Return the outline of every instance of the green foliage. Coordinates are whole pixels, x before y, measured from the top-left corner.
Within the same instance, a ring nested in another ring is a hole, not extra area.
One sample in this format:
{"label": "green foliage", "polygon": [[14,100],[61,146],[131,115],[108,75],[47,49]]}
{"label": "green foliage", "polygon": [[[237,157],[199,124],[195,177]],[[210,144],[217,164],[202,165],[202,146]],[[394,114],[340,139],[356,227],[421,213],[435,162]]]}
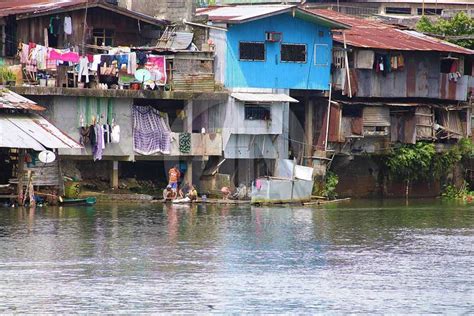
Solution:
{"label": "green foliage", "polygon": [[446,200],[465,200],[472,201],[474,196],[474,192],[468,190],[468,185],[466,181],[464,181],[463,186],[462,184],[461,188],[457,188],[453,185],[448,185],[444,187],[442,194],[442,198]]}
{"label": "green foliage", "polygon": [[401,180],[408,181],[414,181],[423,179],[427,179],[431,177],[438,177],[446,175],[453,167],[463,159],[471,155],[474,151],[474,145],[470,139],[466,138],[460,140],[457,144],[452,146],[449,150],[439,154],[436,153],[434,143],[419,142],[414,145],[408,144],[403,145],[393,150],[387,158],[386,164],[391,175]]}
{"label": "green foliage", "polygon": [[[461,11],[452,18],[448,19],[439,18],[433,22],[428,18],[426,16],[421,18],[417,24],[416,29],[421,32],[434,34],[446,36],[451,36],[474,35],[474,19],[469,17],[466,13]],[[452,39],[454,40],[447,39],[453,43],[467,48],[474,49],[474,39]]]}
{"label": "green foliage", "polygon": [[10,81],[15,81],[16,79],[16,75],[5,66],[0,66],[0,84],[4,84],[3,85]]}
{"label": "green foliage", "polygon": [[386,163],[389,170],[390,174],[404,181],[414,181],[428,177],[430,174],[433,158],[436,154],[434,145],[430,143],[419,142],[414,145],[409,144],[403,145],[393,150],[393,152],[389,155]]}
{"label": "green foliage", "polygon": [[336,187],[339,181],[338,175],[333,172],[329,171],[328,171],[326,175],[325,183],[322,195],[328,198],[329,199],[333,199],[337,198]]}

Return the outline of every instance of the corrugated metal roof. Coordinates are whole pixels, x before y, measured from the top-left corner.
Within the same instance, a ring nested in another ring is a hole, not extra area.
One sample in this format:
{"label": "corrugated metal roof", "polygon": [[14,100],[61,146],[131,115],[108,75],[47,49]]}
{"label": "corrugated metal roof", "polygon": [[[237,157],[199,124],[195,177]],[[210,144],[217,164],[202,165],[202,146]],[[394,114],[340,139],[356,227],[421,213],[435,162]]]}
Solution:
{"label": "corrugated metal roof", "polygon": [[79,144],[72,139],[43,117],[36,114],[0,114],[0,147],[17,148],[31,148],[35,150],[44,150],[44,148],[59,149],[67,149],[82,148]]}
{"label": "corrugated metal roof", "polygon": [[269,94],[261,93],[232,93],[231,96],[236,99],[240,101],[247,102],[260,102],[264,103],[273,102],[287,102],[298,103],[299,101],[285,94],[273,94],[267,93]]}
{"label": "corrugated metal roof", "polygon": [[157,46],[156,44],[156,48],[161,49],[168,49],[173,51],[176,50],[186,50],[191,45],[193,38],[194,34],[189,32],[173,32],[169,37],[164,40],[162,39],[159,40]]}
{"label": "corrugated metal roof", "polygon": [[274,15],[289,11],[297,6],[293,5],[234,5],[232,6],[213,6],[206,8],[197,9],[197,15],[208,15],[210,20],[216,22],[235,23],[239,23]]}
{"label": "corrugated metal roof", "polygon": [[[474,54],[474,51],[455,45],[451,43],[427,36],[417,32],[398,29],[394,26],[382,23],[374,20],[364,19],[343,14],[332,10],[316,9],[306,8],[307,11],[322,15],[328,18],[351,26],[351,29],[344,31],[347,44],[351,46],[357,47],[388,50],[409,51],[429,51],[450,52],[464,54]],[[338,42],[343,43],[343,38],[342,34],[334,34],[333,39]]]}
{"label": "corrugated metal roof", "polygon": [[74,10],[81,9],[87,6],[88,8],[99,7],[106,9],[152,24],[167,24],[167,21],[157,19],[153,17],[110,4],[102,0],[2,0],[0,3],[0,17],[12,15],[23,15],[32,16],[53,13],[59,10]]}
{"label": "corrugated metal roof", "polygon": [[206,8],[197,9],[197,15],[207,15],[210,21],[214,22],[229,23],[243,23],[263,18],[288,12],[293,12],[297,18],[300,18],[332,28],[347,28],[348,26],[342,23],[333,20],[325,16],[300,8],[295,5],[281,5],[269,4],[265,5],[242,5],[220,6],[213,6]]}
{"label": "corrugated metal roof", "polygon": [[46,109],[38,105],[34,102],[22,96],[7,89],[0,89],[0,109],[21,109],[37,111],[42,111]]}

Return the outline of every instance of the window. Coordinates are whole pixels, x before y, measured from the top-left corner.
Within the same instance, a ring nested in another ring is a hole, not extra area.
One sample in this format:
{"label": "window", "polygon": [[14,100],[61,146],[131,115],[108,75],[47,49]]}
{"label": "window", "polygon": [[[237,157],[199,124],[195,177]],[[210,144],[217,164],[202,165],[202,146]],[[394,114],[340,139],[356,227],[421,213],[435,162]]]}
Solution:
{"label": "window", "polygon": [[[443,11],[442,9],[430,8],[425,8],[424,13],[426,15],[441,15]],[[417,14],[419,15],[423,15],[423,8],[418,8],[417,10]]]}
{"label": "window", "polygon": [[239,60],[258,61],[265,61],[265,46],[263,42],[240,42],[239,45]]}
{"label": "window", "polygon": [[245,120],[262,120],[267,121],[271,120],[271,110],[269,105],[254,104],[250,103],[246,103],[245,106]]}
{"label": "window", "polygon": [[315,66],[329,66],[330,62],[330,58],[331,58],[329,46],[326,44],[315,44],[314,55],[314,62]]}
{"label": "window", "polygon": [[93,29],[93,44],[99,46],[113,46],[114,44],[114,30],[108,29]]}
{"label": "window", "polygon": [[281,44],[281,61],[284,62],[300,62],[305,63],[306,61],[306,45],[304,44]]}
{"label": "window", "polygon": [[397,15],[401,14],[406,15],[411,15],[411,8],[395,7],[386,7],[385,9],[385,13],[388,14],[397,14]]}

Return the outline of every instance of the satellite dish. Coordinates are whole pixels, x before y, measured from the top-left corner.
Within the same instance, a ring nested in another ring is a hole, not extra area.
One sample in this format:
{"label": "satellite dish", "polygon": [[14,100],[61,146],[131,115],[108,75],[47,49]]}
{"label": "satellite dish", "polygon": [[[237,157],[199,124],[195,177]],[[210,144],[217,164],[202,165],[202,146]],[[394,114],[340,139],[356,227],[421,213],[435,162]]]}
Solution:
{"label": "satellite dish", "polygon": [[145,69],[140,69],[136,71],[135,76],[135,77],[138,81],[143,82],[147,81],[151,79],[151,75],[150,71],[149,71]]}
{"label": "satellite dish", "polygon": [[39,153],[38,158],[41,162],[46,164],[49,163],[54,162],[56,158],[56,156],[54,152],[45,150]]}

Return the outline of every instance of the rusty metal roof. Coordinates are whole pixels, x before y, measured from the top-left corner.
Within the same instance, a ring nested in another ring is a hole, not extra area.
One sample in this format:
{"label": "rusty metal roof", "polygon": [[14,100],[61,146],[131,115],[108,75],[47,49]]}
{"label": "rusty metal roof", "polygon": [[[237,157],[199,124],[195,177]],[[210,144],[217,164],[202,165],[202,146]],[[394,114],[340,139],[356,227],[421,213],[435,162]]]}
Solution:
{"label": "rusty metal roof", "polygon": [[18,19],[47,14],[53,14],[61,11],[82,9],[86,7],[91,8],[98,7],[113,11],[119,14],[125,15],[151,24],[160,25],[167,24],[168,22],[164,20],[160,20],[153,17],[110,4],[102,0],[2,0],[0,3],[0,17],[12,15],[17,15]]}
{"label": "rusty metal roof", "polygon": [[288,13],[292,12],[295,16],[313,23],[317,23],[332,28],[347,28],[348,26],[344,24],[333,20],[325,16],[300,8],[295,5],[267,4],[262,4],[260,5],[240,5],[218,6],[211,6],[207,8],[202,8],[197,10],[197,15],[207,15],[209,20],[213,22],[222,23],[235,24],[248,22],[284,13]]}
{"label": "rusty metal roof", "polygon": [[0,109],[16,109],[25,110],[42,111],[46,109],[40,106],[34,102],[22,96],[7,89],[3,88],[0,91]]}
{"label": "rusty metal roof", "polygon": [[55,149],[64,149],[83,148],[76,142],[43,117],[36,114],[17,114],[0,114],[0,147],[11,148],[29,148],[40,151],[46,148]]}
{"label": "rusty metal roof", "polygon": [[[328,18],[351,26],[350,30],[345,30],[346,41],[348,45],[356,47],[387,50],[408,51],[432,51],[457,53],[470,55],[474,54],[474,50],[470,50],[445,41],[430,37],[414,31],[402,30],[390,25],[370,19],[365,19],[347,15],[331,10],[306,8],[305,10],[324,16]],[[334,34],[333,39],[338,42],[343,43],[343,34]]]}

